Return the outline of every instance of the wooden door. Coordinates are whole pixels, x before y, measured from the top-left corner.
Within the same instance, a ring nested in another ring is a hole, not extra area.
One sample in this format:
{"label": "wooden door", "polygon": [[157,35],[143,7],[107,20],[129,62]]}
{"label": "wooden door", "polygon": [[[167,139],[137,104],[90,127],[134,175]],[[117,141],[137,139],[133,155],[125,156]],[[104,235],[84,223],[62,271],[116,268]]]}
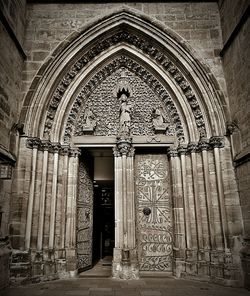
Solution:
{"label": "wooden door", "polygon": [[141,271],[163,271],[168,272],[172,271],[172,260],[173,254],[172,247],[173,243],[172,232],[172,210],[170,184],[168,159],[166,155],[162,154],[143,154],[135,156],[135,188],[137,211],[137,232],[138,254],[139,263]]}

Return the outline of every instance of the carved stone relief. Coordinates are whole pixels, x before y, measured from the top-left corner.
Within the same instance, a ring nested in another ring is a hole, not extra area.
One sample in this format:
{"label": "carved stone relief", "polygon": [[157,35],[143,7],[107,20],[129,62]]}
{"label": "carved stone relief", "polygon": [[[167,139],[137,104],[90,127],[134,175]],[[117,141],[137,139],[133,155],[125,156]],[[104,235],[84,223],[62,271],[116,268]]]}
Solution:
{"label": "carved stone relief", "polygon": [[93,220],[93,182],[89,171],[88,164],[84,162],[82,159],[79,163],[79,184],[78,188],[77,209],[77,246],[78,268],[79,270],[83,270],[91,267],[92,263],[92,242]]}
{"label": "carved stone relief", "polygon": [[[133,135],[154,135],[154,128],[152,118],[152,113],[154,108],[158,108],[160,110],[164,110],[166,120],[169,122],[169,127],[164,134],[170,135],[174,135],[173,131],[175,130],[173,120],[170,119],[170,111],[144,81],[132,72],[124,68],[119,68],[102,82],[90,95],[86,100],[76,125],[75,135],[83,135],[82,126],[84,123],[85,109],[91,110],[96,116],[96,127],[94,131],[94,135],[102,136],[109,135],[116,136],[123,132]],[[128,97],[123,93],[120,98],[117,98],[113,90],[117,88],[117,82],[123,72],[125,72],[130,82],[130,87],[133,91],[133,96]]]}
{"label": "carved stone relief", "polygon": [[[88,51],[75,63],[64,77],[59,84],[52,97],[47,113],[44,131],[44,137],[48,139],[57,108],[65,92],[69,85],[74,79],[82,68],[88,64],[92,59],[105,50],[114,45],[120,42],[125,42],[135,47],[140,51],[154,59],[164,70],[168,72],[175,82],[179,85],[180,89],[184,94],[193,112],[198,130],[201,138],[206,137],[206,129],[202,113],[199,104],[190,84],[175,64],[173,60],[169,57],[159,48],[152,46],[150,40],[135,35],[129,32],[121,31],[112,36],[105,39],[97,44],[93,44],[93,47]],[[88,87],[88,91],[94,90],[97,84],[103,79],[101,71],[100,72]],[[158,86],[156,87],[155,83],[157,83],[156,79],[151,79],[150,84],[152,88],[156,88],[161,98],[164,99],[161,95],[163,90]],[[145,72],[139,74],[147,81],[149,74],[141,67],[136,70],[139,72]],[[70,134],[73,130],[68,127],[68,131]],[[70,136],[66,133],[66,138]]]}
{"label": "carved stone relief", "polygon": [[135,160],[136,177],[135,186],[137,209],[137,225],[138,253],[140,268],[140,270],[149,271],[172,271],[172,244],[173,246],[172,229],[171,202],[170,189],[170,183],[168,169],[168,161],[166,155],[136,155]]}

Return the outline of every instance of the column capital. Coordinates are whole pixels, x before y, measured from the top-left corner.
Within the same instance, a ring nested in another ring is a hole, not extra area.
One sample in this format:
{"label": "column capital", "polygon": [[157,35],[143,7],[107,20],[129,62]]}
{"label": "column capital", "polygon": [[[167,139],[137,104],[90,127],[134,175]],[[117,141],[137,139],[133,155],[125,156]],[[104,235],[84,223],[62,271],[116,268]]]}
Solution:
{"label": "column capital", "polygon": [[117,137],[117,141],[116,146],[117,149],[120,154],[120,155],[131,156],[131,152],[133,155],[134,151],[133,149],[133,152],[130,150],[135,148],[132,147],[132,138],[128,137]]}
{"label": "column capital", "polygon": [[197,152],[198,148],[198,145],[196,143],[192,142],[190,142],[187,147],[187,151],[191,153],[193,153]]}
{"label": "column capital", "polygon": [[179,145],[177,148],[178,154],[181,155],[185,155],[187,152],[187,146],[185,145]]}
{"label": "column capital", "polygon": [[205,138],[201,138],[198,144],[198,146],[199,150],[203,151],[205,150],[209,150],[210,148],[210,146],[209,139]]}
{"label": "column capital", "polygon": [[58,142],[53,142],[52,145],[52,151],[55,153],[59,153],[59,152],[61,148],[61,144]]}
{"label": "column capital", "polygon": [[68,155],[70,150],[70,146],[68,145],[61,145],[61,150],[60,151],[61,155]]}
{"label": "column capital", "polygon": [[47,151],[50,150],[52,145],[50,141],[48,140],[43,140],[42,139],[41,144],[40,146],[43,151]]}
{"label": "column capital", "polygon": [[41,144],[41,140],[39,138],[35,137],[30,137],[32,138],[27,138],[26,142],[27,148],[34,149],[34,148],[38,149],[39,148]]}
{"label": "column capital", "polygon": [[171,147],[170,149],[170,146],[167,150],[167,153],[168,157],[173,158],[174,157],[178,157],[178,152],[177,148],[175,148]]}
{"label": "column capital", "polygon": [[70,148],[69,152],[69,156],[72,157],[78,157],[81,153],[80,149],[78,148]]}
{"label": "column capital", "polygon": [[212,147],[215,148],[223,148],[224,146],[224,138],[220,136],[214,136],[212,137],[211,137],[209,142]]}

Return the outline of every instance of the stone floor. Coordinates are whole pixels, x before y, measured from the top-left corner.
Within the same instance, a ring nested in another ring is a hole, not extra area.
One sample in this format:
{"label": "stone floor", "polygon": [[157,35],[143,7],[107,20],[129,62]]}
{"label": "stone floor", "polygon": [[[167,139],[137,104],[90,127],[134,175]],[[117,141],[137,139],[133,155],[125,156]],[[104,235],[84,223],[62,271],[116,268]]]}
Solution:
{"label": "stone floor", "polygon": [[99,296],[97,295],[104,296],[161,296],[207,296],[250,296],[250,292],[244,289],[224,287],[219,285],[189,280],[168,278],[148,278],[137,280],[123,281],[125,280],[116,280],[109,278],[74,278],[76,279],[59,280],[43,283],[33,284],[26,286],[8,288],[0,292],[0,296],[34,296],[38,295],[55,296]]}

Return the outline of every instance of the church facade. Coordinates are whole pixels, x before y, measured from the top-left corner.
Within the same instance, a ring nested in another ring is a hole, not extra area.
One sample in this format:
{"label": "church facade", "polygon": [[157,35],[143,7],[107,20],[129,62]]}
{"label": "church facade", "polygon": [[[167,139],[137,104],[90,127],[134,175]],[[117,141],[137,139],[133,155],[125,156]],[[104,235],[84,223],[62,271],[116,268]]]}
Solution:
{"label": "church facade", "polygon": [[[122,279],[136,279],[145,274],[160,274],[164,276],[195,278],[233,286],[247,285],[249,276],[247,250],[247,218],[244,209],[242,185],[248,174],[239,173],[239,168],[248,165],[248,153],[242,154],[244,133],[232,117],[233,111],[229,101],[220,57],[205,48],[221,46],[218,6],[224,3],[128,3],[114,3],[102,7],[103,13],[99,15],[98,6],[106,4],[39,4],[27,3],[27,24],[23,48],[27,50],[27,59],[23,69],[22,88],[24,92],[14,129],[9,133],[13,148],[5,151],[5,158],[2,162],[2,188],[9,200],[3,200],[2,233],[6,235],[2,242],[6,270],[10,270],[12,279],[29,278],[46,279],[73,276],[90,268],[100,259],[111,257],[112,277]],[[74,17],[82,12],[96,11],[88,20],[82,15],[78,21]],[[171,28],[162,20],[171,19],[170,10],[175,19]],[[202,41],[204,35],[208,26],[210,35]],[[193,37],[200,34],[199,41]],[[9,178],[6,172],[13,172]],[[60,7],[64,13],[60,17]],[[194,29],[203,25],[202,29]]]}

